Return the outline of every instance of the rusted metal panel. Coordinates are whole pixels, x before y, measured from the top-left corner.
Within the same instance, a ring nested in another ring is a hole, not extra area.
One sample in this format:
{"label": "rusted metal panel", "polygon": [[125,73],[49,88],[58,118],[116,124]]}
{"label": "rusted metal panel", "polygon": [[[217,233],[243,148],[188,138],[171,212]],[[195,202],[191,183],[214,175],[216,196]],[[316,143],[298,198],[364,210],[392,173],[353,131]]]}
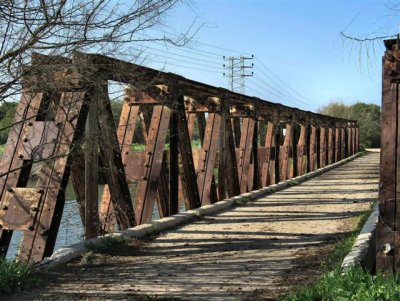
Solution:
{"label": "rusted metal panel", "polygon": [[[123,104],[118,126],[117,131],[117,136],[121,151],[121,156],[123,164],[124,164],[126,173],[130,172],[130,175],[126,174],[128,179],[134,180],[134,175],[131,173],[139,173],[143,172],[143,168],[141,171],[131,168],[132,164],[134,168],[137,164],[136,158],[128,158],[131,153],[130,151],[135,131],[135,127],[139,117],[140,109],[139,105],[133,105],[129,102],[125,101]],[[112,232],[115,228],[117,221],[111,199],[111,194],[107,183],[104,187],[100,205],[99,208],[99,217],[102,229],[102,232]]]}
{"label": "rusted metal panel", "polygon": [[327,162],[327,145],[326,132],[326,128],[324,127],[320,127],[320,139],[319,160],[320,158],[319,164],[319,168],[325,167]]}
{"label": "rusted metal panel", "polygon": [[260,167],[261,173],[261,186],[266,186],[271,184],[271,179],[270,175],[271,171],[270,166],[272,149],[275,133],[275,127],[274,123],[268,122],[265,141],[265,156],[264,160],[259,160],[262,164],[261,169]]}
{"label": "rusted metal panel", "polygon": [[331,164],[333,163],[334,155],[334,143],[333,130],[330,126],[328,129],[328,157],[327,164]]}
{"label": "rusted metal panel", "polygon": [[15,188],[7,190],[3,198],[0,210],[0,222],[3,230],[32,230],[38,213],[38,207],[41,201],[43,191],[33,188]]}
{"label": "rusted metal panel", "polygon": [[[23,151],[23,139],[21,139],[24,134],[28,132],[28,128],[33,125],[33,122],[38,111],[43,97],[43,93],[39,93],[33,94],[24,92],[21,97],[20,103],[18,104],[13,123],[0,164],[0,200],[2,200],[4,195],[7,190],[16,187],[20,178],[21,170],[24,164],[24,158],[20,158],[19,151]],[[0,229],[0,256],[5,256],[12,236],[12,231]]]}
{"label": "rusted metal panel", "polygon": [[202,205],[209,204],[211,203],[211,192],[212,180],[214,176],[214,171],[216,160],[216,156],[218,148],[218,142],[220,133],[221,119],[221,115],[214,113],[210,113],[207,118],[206,126],[205,131],[204,140],[199,160],[197,166],[198,170],[197,181],[200,198]]}
{"label": "rusted metal panel", "polygon": [[334,157],[334,162],[338,162],[340,159],[341,146],[340,145],[341,139],[340,135],[341,131],[338,127],[337,129],[336,127],[335,132]]}
{"label": "rusted metal panel", "polygon": [[171,109],[166,106],[160,105],[156,105],[154,108],[150,126],[148,134],[148,138],[145,151],[146,153],[145,175],[138,185],[137,192],[137,196],[135,208],[136,220],[138,224],[146,223],[151,221],[154,206],[157,195],[157,193],[159,178],[162,166],[163,152],[166,140],[171,114]]}
{"label": "rusted metal panel", "polygon": [[241,131],[241,135],[240,146],[238,151],[239,153],[237,157],[238,171],[239,180],[240,186],[240,192],[243,193],[247,192],[248,182],[249,167],[252,154],[253,137],[256,123],[254,119],[250,118],[243,118],[243,121]]}
{"label": "rusted metal panel", "polygon": [[317,130],[315,126],[310,126],[310,140],[309,153],[310,151],[309,158],[309,171],[314,171],[316,168],[316,156],[317,134]]}
{"label": "rusted metal panel", "polygon": [[[185,189],[188,198],[187,202],[188,206],[187,209],[193,209],[197,208],[201,206],[201,202],[197,184],[197,180],[195,168],[195,163],[196,161],[192,153],[191,140],[190,130],[188,127],[188,123],[186,119],[186,114],[183,105],[183,96],[181,96],[177,99],[178,103],[176,109],[177,132],[179,135],[179,149],[181,157],[181,161],[185,163],[184,164],[181,177],[183,181],[182,185]],[[194,120],[192,123],[194,124]]]}
{"label": "rusted metal panel", "polygon": [[340,158],[341,160],[345,158],[346,158],[346,133],[345,128],[341,128],[340,131],[340,137],[341,141],[340,146]]}
{"label": "rusted metal panel", "polygon": [[289,165],[289,151],[290,149],[293,132],[293,128],[291,124],[287,124],[285,133],[284,142],[282,146],[280,146],[280,181],[284,181],[288,179]]}
{"label": "rusted metal panel", "polygon": [[70,153],[72,142],[76,140],[75,132],[82,132],[75,129],[84,126],[85,114],[81,114],[81,110],[84,100],[85,93],[81,92],[69,92],[62,94],[60,103],[55,116],[55,123],[60,127],[59,131],[59,139],[55,141],[51,160],[46,161],[39,174],[37,188],[43,190],[43,200],[38,207],[38,217],[34,227],[31,231],[25,231],[21,244],[19,257],[23,260],[27,261],[36,262],[51,254],[53,250],[61,218],[64,205],[64,192],[69,175],[69,160],[72,158]]}
{"label": "rusted metal panel", "polygon": [[307,160],[306,157],[306,130],[307,130],[305,125],[300,125],[300,133],[297,146],[297,165],[298,175],[302,175],[306,173]]}
{"label": "rusted metal panel", "polygon": [[[386,75],[386,69],[391,69],[391,63],[384,59],[383,64],[384,68],[383,75],[381,125],[381,153],[380,172],[379,207],[379,218],[377,228],[376,253],[376,267],[378,270],[383,269],[395,272],[396,262],[396,247],[395,233],[398,217],[396,217],[396,200],[399,186],[396,182],[396,175],[398,175],[398,153],[394,141],[398,141],[397,131],[398,117],[398,83],[393,83],[390,78]],[[348,138],[348,145],[351,141],[351,137]]]}

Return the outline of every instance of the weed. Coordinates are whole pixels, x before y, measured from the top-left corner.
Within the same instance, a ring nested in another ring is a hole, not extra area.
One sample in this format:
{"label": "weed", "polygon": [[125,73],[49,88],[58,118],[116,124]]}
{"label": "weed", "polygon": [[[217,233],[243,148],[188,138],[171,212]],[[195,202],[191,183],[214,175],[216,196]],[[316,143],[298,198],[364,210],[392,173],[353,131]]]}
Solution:
{"label": "weed", "polygon": [[289,186],[295,186],[300,184],[301,183],[297,180],[290,180],[288,183]]}
{"label": "weed", "polygon": [[335,244],[335,248],[323,263],[322,268],[325,272],[317,282],[285,296],[279,300],[286,301],[340,300],[368,301],[371,300],[400,300],[400,278],[393,276],[391,278],[379,276],[375,279],[372,275],[362,270],[361,267],[351,267],[347,274],[342,274],[341,265],[344,257],[349,253],[356,238],[360,230],[371,213],[373,205],[372,203],[371,209],[359,216],[356,227],[356,230],[347,236],[338,240]]}
{"label": "weed", "polygon": [[235,200],[236,207],[237,206],[244,206],[249,202],[251,201],[251,197],[247,196],[246,197],[242,197],[238,199]]}
{"label": "weed", "polygon": [[86,264],[92,263],[96,256],[93,250],[90,250],[88,251],[83,254],[81,259],[81,263]]}
{"label": "weed", "polygon": [[85,244],[85,246],[88,251],[87,253],[89,252],[105,254],[112,254],[117,252],[127,247],[127,242],[125,238],[118,236],[104,236],[106,237],[102,237],[100,243],[96,244],[89,242]]}
{"label": "weed", "polygon": [[31,265],[25,262],[15,260],[11,261],[7,261],[3,259],[0,259],[0,293],[4,294],[8,294],[13,292],[35,286],[39,285],[39,277],[35,274]]}

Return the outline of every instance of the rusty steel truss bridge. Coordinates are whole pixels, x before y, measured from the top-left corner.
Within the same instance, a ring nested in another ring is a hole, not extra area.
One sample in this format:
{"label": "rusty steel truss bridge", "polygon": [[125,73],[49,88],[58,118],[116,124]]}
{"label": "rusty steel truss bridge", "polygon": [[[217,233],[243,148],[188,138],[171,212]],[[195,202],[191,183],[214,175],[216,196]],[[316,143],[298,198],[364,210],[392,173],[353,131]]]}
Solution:
{"label": "rusty steel truss bridge", "polygon": [[[72,181],[85,230],[85,237],[90,238],[119,229],[124,229],[152,221],[153,209],[157,206],[160,217],[170,216],[179,212],[180,208],[192,209],[310,172],[355,154],[359,149],[359,129],[356,121],[330,117],[270,102],[190,80],[178,75],[159,71],[101,55],[75,53],[71,59],[34,54],[24,76],[22,95],[0,165],[0,248],[2,256],[6,255],[14,231],[23,231],[18,258],[35,263],[52,254],[60,224],[65,201],[65,191],[68,181]],[[114,124],[108,85],[109,80],[127,84],[118,126]],[[137,130],[144,132],[145,151],[133,151],[131,147]],[[192,141],[196,130],[202,143],[199,148],[192,147]],[[128,184],[133,182],[137,183],[135,194],[131,195]],[[102,195],[98,195],[98,184],[105,184]],[[35,169],[34,183],[28,181]]]}

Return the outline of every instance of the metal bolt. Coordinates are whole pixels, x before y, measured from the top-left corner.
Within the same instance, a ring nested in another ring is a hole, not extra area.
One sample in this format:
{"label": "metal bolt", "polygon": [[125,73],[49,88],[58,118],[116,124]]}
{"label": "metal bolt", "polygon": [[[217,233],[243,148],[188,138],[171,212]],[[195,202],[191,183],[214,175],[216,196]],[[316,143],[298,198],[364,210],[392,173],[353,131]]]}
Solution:
{"label": "metal bolt", "polygon": [[21,154],[19,154],[18,157],[19,159],[23,159],[25,157]]}
{"label": "metal bolt", "polygon": [[8,206],[4,205],[6,206],[3,206],[3,210],[8,210]]}
{"label": "metal bolt", "polygon": [[30,122],[29,121],[28,126],[33,126],[33,124],[34,123]]}
{"label": "metal bolt", "polygon": [[38,193],[43,194],[44,193],[44,189],[40,188],[42,189],[38,189],[37,192]]}
{"label": "metal bolt", "polygon": [[24,138],[23,141],[24,142],[28,142],[29,141],[28,138]]}
{"label": "metal bolt", "polygon": [[388,73],[389,76],[396,76],[397,74],[398,73],[394,70],[390,70]]}
{"label": "metal bolt", "polygon": [[12,188],[8,188],[7,191],[11,193],[13,193],[14,192]]}

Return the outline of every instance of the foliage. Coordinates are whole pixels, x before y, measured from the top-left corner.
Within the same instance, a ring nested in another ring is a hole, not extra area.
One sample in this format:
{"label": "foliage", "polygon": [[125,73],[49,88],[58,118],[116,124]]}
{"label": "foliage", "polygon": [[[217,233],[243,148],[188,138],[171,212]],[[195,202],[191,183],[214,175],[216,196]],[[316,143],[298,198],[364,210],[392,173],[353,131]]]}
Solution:
{"label": "foliage", "polygon": [[0,144],[5,144],[7,141],[8,135],[10,131],[10,126],[12,125],[17,105],[17,103],[13,102],[2,102],[0,105]]}
{"label": "foliage", "polygon": [[375,276],[363,271],[360,267],[351,267],[347,273],[343,275],[339,268],[325,275],[313,286],[305,288],[296,293],[284,297],[281,301],[299,301],[336,300],[371,301],[380,300],[385,301],[400,300],[400,277],[391,274],[385,276],[380,274]]}
{"label": "foliage", "polygon": [[27,263],[20,261],[12,260],[14,261],[7,261],[0,258],[0,293],[7,294],[23,289],[30,287],[35,286],[39,284],[39,279],[34,273],[31,265]]}
{"label": "foliage", "polygon": [[373,104],[368,104],[361,102],[356,103],[352,105],[347,105],[340,101],[334,101],[319,109],[319,113],[335,117],[357,120],[359,124],[360,134],[360,143],[362,147],[380,147],[380,106]]}
{"label": "foliage", "polygon": [[116,252],[127,247],[127,242],[125,238],[118,236],[104,236],[106,237],[102,237],[100,243],[96,244],[89,242],[85,244],[85,246],[89,253],[91,251],[94,253],[111,254]]}
{"label": "foliage", "polygon": [[0,1],[0,33],[2,38],[0,44],[0,101],[19,94],[21,86],[21,78],[25,72],[29,72],[30,57],[34,52],[47,55],[54,55],[71,56],[74,51],[78,51],[125,56],[132,60],[138,55],[136,49],[138,42],[152,40],[160,40],[177,45],[183,45],[188,41],[187,33],[172,39],[164,35],[152,37],[143,36],[144,31],[161,23],[163,17],[176,6],[179,0],[142,0],[138,1],[82,0],[16,0],[12,1]]}

